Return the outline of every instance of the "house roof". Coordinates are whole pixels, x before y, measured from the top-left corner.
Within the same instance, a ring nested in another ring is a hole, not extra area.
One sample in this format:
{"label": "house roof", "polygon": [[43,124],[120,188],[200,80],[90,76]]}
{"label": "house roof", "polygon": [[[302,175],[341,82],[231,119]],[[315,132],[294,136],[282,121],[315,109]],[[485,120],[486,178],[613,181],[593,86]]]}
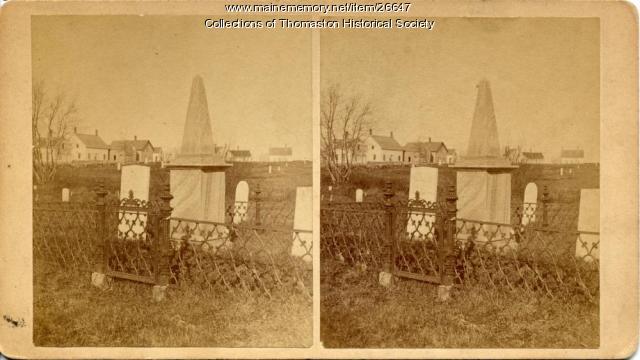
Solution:
{"label": "house roof", "polygon": [[533,160],[539,160],[544,159],[544,157],[542,153],[540,152],[522,152],[522,156],[528,159]]}
{"label": "house roof", "polygon": [[405,149],[392,137],[375,135],[371,135],[371,138],[378,143],[379,146],[384,150],[396,150],[401,151]]}
{"label": "house roof", "polygon": [[292,154],[292,149],[289,147],[277,147],[275,148],[270,148],[269,151],[269,155],[274,156],[291,156]]}
{"label": "house roof", "polygon": [[132,146],[137,150],[143,150],[146,145],[149,144],[153,150],[153,147],[149,140],[114,140],[110,145],[111,150],[112,149],[119,150],[124,150],[126,145],[127,148],[129,148]]}
{"label": "house roof", "polygon": [[95,149],[107,149],[109,148],[107,144],[97,135],[95,135],[75,133],[76,137],[88,148]]}
{"label": "house roof", "polygon": [[580,149],[574,149],[564,150],[565,149],[561,150],[561,157],[566,158],[583,158],[584,156],[584,150]]}
{"label": "house roof", "polygon": [[437,152],[442,146],[447,151],[446,145],[442,142],[411,142],[406,144],[404,148],[406,151],[417,152],[426,151],[433,152]]}
{"label": "house roof", "polygon": [[231,150],[229,151],[233,157],[251,157],[251,152],[248,150]]}

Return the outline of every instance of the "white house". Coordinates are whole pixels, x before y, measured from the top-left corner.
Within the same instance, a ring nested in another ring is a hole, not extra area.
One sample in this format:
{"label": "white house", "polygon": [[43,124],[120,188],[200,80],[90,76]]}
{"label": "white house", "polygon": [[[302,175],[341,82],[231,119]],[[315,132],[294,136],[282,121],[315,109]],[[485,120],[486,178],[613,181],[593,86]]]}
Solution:
{"label": "white house", "polygon": [[101,138],[96,130],[94,135],[78,133],[76,127],[73,132],[69,137],[59,145],[58,158],[58,162],[89,161],[108,161],[109,149],[108,145]]}
{"label": "white house", "polygon": [[289,147],[284,146],[286,147],[278,147],[270,148],[269,150],[268,157],[268,161],[271,162],[285,162],[292,161],[292,149]]}
{"label": "white house", "polygon": [[584,162],[584,150],[580,149],[562,149],[561,152],[560,162],[563,164],[580,164]]}

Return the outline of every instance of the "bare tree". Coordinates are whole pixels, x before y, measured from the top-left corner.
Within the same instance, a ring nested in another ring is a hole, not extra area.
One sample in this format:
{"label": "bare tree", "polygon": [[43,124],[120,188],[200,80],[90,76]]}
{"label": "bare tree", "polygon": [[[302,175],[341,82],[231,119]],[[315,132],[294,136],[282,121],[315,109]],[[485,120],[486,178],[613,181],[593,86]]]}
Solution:
{"label": "bare tree", "polygon": [[348,97],[341,93],[338,85],[333,84],[322,94],[321,113],[321,157],[323,164],[330,175],[333,184],[338,184],[347,181],[351,174],[356,157],[360,153],[359,145],[363,144],[367,129],[372,125],[371,115],[372,111],[369,103],[363,103],[359,96]]}
{"label": "bare tree", "polygon": [[63,145],[69,137],[72,126],[76,120],[75,116],[77,111],[74,101],[68,101],[63,93],[59,93],[52,97],[48,96],[43,81],[34,82],[32,93],[32,126],[33,156],[33,171],[36,184],[43,184],[50,181],[54,178]]}
{"label": "bare tree", "polygon": [[517,164],[521,162],[521,152],[522,154],[521,146],[514,147],[506,146],[504,151],[503,156],[509,160],[511,164]]}

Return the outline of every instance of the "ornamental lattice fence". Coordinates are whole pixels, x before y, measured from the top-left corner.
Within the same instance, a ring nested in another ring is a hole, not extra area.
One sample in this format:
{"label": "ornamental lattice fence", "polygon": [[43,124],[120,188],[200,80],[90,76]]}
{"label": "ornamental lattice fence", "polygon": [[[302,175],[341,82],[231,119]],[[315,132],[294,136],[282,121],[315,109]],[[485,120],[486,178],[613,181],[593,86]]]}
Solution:
{"label": "ornamental lattice fence", "polygon": [[457,218],[457,200],[455,187],[449,187],[447,194],[439,194],[439,202],[431,203],[419,199],[401,203],[395,199],[391,184],[387,182],[384,200],[377,202],[343,202],[323,201],[321,205],[321,255],[352,265],[391,273],[396,276],[442,284],[451,284],[463,288],[478,286],[529,294],[542,294],[555,298],[578,296],[597,302],[599,291],[599,232],[577,231],[577,207],[565,204],[551,203],[546,189],[540,204],[522,204],[514,208],[511,225]]}
{"label": "ornamental lattice fence", "polygon": [[33,208],[33,244],[35,261],[53,264],[62,270],[95,271],[111,277],[158,285],[169,285],[177,289],[218,290],[239,293],[265,294],[269,296],[278,289],[294,288],[311,296],[312,270],[311,266],[312,242],[311,232],[293,228],[294,205],[274,198],[262,200],[259,193],[251,197],[247,203],[232,204],[228,207],[225,221],[215,222],[171,217],[170,196],[167,188],[155,201],[143,201],[130,197],[119,199],[108,195],[102,186],[97,192],[97,202],[35,202]]}

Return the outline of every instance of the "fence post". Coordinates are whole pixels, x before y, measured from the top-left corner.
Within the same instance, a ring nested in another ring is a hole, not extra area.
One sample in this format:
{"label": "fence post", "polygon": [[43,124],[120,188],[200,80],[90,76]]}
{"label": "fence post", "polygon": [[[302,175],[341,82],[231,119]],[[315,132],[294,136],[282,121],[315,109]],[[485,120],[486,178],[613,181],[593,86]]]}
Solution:
{"label": "fence post", "polygon": [[167,261],[171,252],[170,225],[170,217],[172,212],[172,208],[169,203],[173,198],[170,192],[170,186],[167,181],[160,196],[161,202],[156,222],[156,233],[157,235],[154,258],[156,278],[156,284],[153,289],[153,300],[160,301],[164,299],[170,276],[170,263]]}
{"label": "fence post", "polygon": [[455,275],[455,252],[456,219],[457,209],[457,201],[456,188],[454,185],[450,185],[446,199],[446,204],[444,224],[445,226],[444,237],[444,249],[440,250],[444,253],[441,271],[441,284],[438,288],[438,299],[441,301],[445,301],[449,299],[452,286]]}
{"label": "fence post", "polygon": [[379,275],[379,283],[383,286],[388,287],[392,282],[395,258],[396,246],[394,236],[394,212],[392,200],[394,194],[392,190],[392,184],[390,180],[385,183],[384,194],[384,206],[386,218],[385,228],[386,232],[387,244],[389,252],[389,256],[384,265],[383,270]]}
{"label": "fence post", "polygon": [[97,196],[97,201],[96,206],[98,214],[97,229],[97,234],[99,245],[102,249],[102,254],[100,262],[97,267],[96,271],[92,273],[92,285],[103,289],[108,287],[108,279],[107,274],[109,267],[109,257],[110,251],[109,237],[106,233],[106,203],[105,198],[108,193],[104,186],[104,180],[101,180],[95,192]]}
{"label": "fence post", "polygon": [[256,210],[255,215],[255,224],[258,226],[262,225],[261,224],[260,207],[261,197],[260,199],[261,192],[260,183],[257,183],[255,193]]}
{"label": "fence post", "polygon": [[543,189],[542,206],[542,226],[545,228],[549,227],[548,226],[548,208],[547,206],[550,199],[549,198],[549,194],[548,187],[546,184]]}

